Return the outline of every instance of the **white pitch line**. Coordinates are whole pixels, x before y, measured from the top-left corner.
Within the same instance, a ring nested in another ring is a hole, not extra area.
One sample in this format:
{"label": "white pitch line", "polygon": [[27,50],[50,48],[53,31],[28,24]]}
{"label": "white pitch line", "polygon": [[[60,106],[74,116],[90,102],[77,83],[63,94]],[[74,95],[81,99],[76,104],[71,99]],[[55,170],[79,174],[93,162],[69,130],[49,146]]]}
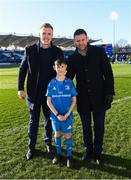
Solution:
{"label": "white pitch line", "polygon": [[119,99],[113,101],[112,104],[115,104],[120,103],[124,101],[126,101],[130,99],[131,99],[131,96],[129,96]]}

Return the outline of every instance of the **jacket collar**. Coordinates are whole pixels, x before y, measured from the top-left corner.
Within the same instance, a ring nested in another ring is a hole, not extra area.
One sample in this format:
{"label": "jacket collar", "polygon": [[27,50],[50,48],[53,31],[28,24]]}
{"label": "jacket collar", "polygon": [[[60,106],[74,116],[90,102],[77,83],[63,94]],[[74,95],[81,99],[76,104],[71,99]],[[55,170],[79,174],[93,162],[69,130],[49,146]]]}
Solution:
{"label": "jacket collar", "polygon": [[[87,46],[87,50],[85,55],[86,57],[86,53],[87,55],[89,48],[90,50],[91,45],[89,43]],[[81,54],[78,48],[76,48],[76,53],[80,55],[85,56]]]}

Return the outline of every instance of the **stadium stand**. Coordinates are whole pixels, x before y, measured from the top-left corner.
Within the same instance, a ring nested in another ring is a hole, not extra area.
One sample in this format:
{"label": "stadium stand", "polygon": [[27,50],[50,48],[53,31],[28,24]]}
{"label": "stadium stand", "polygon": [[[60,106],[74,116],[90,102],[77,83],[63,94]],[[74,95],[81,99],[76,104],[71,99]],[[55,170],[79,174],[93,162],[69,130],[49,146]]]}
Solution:
{"label": "stadium stand", "polygon": [[[0,37],[0,65],[4,64],[8,64],[12,63],[15,64],[19,64],[21,62],[25,46],[30,45],[38,41],[39,37],[37,36],[29,35],[25,35],[7,34],[1,34]],[[73,53],[74,44],[73,43],[73,39],[69,38],[61,37],[63,38],[58,37],[60,38],[53,38],[53,43],[57,46],[61,47],[63,50],[64,56],[67,58],[69,55]],[[100,40],[94,40],[90,39],[90,43],[92,43]],[[10,50],[9,51],[9,47],[14,47]],[[23,48],[23,50],[19,50],[22,48]]]}
{"label": "stadium stand", "polygon": [[[38,36],[28,35],[30,36],[26,35],[27,36],[21,35],[9,34],[7,35],[0,35],[0,47],[6,47],[6,48],[10,46],[11,45],[13,45],[15,47],[23,47],[23,48],[27,45],[32,44],[38,41],[39,37]],[[53,43],[57,46],[61,46],[65,48],[69,47],[73,47],[74,46],[73,43],[73,39],[69,38],[53,38]],[[98,40],[94,40],[90,39],[90,43],[96,42],[100,40],[96,39]]]}
{"label": "stadium stand", "polygon": [[18,50],[0,50],[0,65],[9,63],[13,64],[11,63],[15,64],[19,64],[21,62],[24,51]]}
{"label": "stadium stand", "polygon": [[[13,63],[18,64],[21,62],[25,46],[30,45],[38,41],[39,37],[32,34],[28,35],[20,35],[13,33],[15,34],[0,34],[0,65],[5,64],[5,63],[8,64]],[[112,54],[113,51],[111,50],[113,49],[112,44],[96,44],[96,46],[102,46],[105,50],[106,53],[111,60],[112,63],[117,62],[126,62],[130,64],[131,64],[131,47],[119,48],[119,52],[116,53],[118,54]],[[73,39],[64,37],[54,37],[53,39],[53,43],[57,46],[61,47],[63,49],[64,55],[66,58],[73,53],[74,49],[74,46]],[[98,39],[94,40],[90,39],[89,42],[91,43],[93,43],[97,42],[102,40],[100,39]]]}

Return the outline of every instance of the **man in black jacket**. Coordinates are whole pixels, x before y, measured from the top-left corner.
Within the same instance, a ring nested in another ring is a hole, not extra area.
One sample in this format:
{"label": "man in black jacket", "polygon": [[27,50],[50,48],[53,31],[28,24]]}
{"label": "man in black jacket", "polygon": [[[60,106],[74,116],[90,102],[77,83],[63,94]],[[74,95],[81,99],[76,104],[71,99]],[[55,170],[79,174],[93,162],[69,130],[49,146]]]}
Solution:
{"label": "man in black jacket", "polygon": [[24,99],[25,97],[24,86],[25,79],[27,75],[26,97],[27,103],[29,110],[30,119],[29,120],[29,127],[28,131],[29,141],[29,148],[26,154],[26,158],[27,160],[31,159],[34,155],[38,129],[40,114],[41,107],[42,107],[44,122],[44,141],[48,152],[51,153],[53,152],[51,140],[52,140],[52,129],[51,122],[49,117],[50,111],[47,105],[46,101],[46,97],[45,95],[48,83],[54,76],[55,78],[55,72],[53,69],[54,60],[62,56],[63,58],[63,54],[62,50],[52,44],[53,31],[53,27],[48,23],[46,23],[41,26],[39,34],[40,38],[39,42],[30,46],[26,47],[24,56],[22,61],[20,65],[18,79],[18,95],[19,99]]}
{"label": "man in black jacket", "polygon": [[[76,75],[76,88],[78,93],[77,100],[77,108],[82,122],[83,132],[83,138],[85,149],[85,151],[82,157],[83,160],[87,159],[92,153],[95,153],[95,159],[98,165],[102,160],[101,154],[102,152],[103,139],[104,133],[104,129],[105,111],[111,107],[111,103],[113,99],[114,91],[114,80],[111,66],[106,54],[103,48],[92,46],[89,44],[89,40],[86,31],[83,29],[77,29],[74,34],[74,43],[76,47],[74,54],[69,57],[68,62],[68,67],[67,76],[73,79]],[[92,117],[94,122],[94,141],[93,138],[91,124]]]}

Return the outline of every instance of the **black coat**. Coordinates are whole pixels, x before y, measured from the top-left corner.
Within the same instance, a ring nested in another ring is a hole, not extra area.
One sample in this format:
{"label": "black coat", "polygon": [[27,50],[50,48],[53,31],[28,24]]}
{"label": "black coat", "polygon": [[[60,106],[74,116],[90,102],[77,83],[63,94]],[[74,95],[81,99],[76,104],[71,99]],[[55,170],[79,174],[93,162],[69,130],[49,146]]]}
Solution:
{"label": "black coat", "polygon": [[[35,44],[27,47],[26,47],[24,56],[19,68],[18,83],[18,90],[24,90],[24,84],[26,76],[27,74],[27,83],[26,87],[27,95],[27,101],[28,105],[33,104],[36,96],[38,83],[40,76],[39,78],[40,72],[40,63],[39,54],[40,48],[40,44],[39,42]],[[47,76],[45,78],[45,91],[46,93],[46,89],[49,82],[54,76],[55,78],[55,71],[53,70],[53,66],[54,60],[55,60],[59,57],[63,56],[63,53],[61,49],[51,44],[51,46],[49,50],[50,52],[50,57],[48,65],[42,70],[46,72],[43,74],[47,74]]]}
{"label": "black coat", "polygon": [[86,56],[81,56],[83,55],[79,54],[77,48],[73,55],[70,56],[68,60],[68,69],[67,76],[73,79],[75,75],[76,77],[76,88],[78,93],[77,100],[77,105],[78,111],[79,113],[83,113],[85,114],[90,111],[102,111],[108,109],[112,105],[108,104],[105,104],[104,101],[106,95],[114,95],[114,80],[111,66],[108,58],[103,48],[98,47],[94,46],[88,45],[88,48]]}

